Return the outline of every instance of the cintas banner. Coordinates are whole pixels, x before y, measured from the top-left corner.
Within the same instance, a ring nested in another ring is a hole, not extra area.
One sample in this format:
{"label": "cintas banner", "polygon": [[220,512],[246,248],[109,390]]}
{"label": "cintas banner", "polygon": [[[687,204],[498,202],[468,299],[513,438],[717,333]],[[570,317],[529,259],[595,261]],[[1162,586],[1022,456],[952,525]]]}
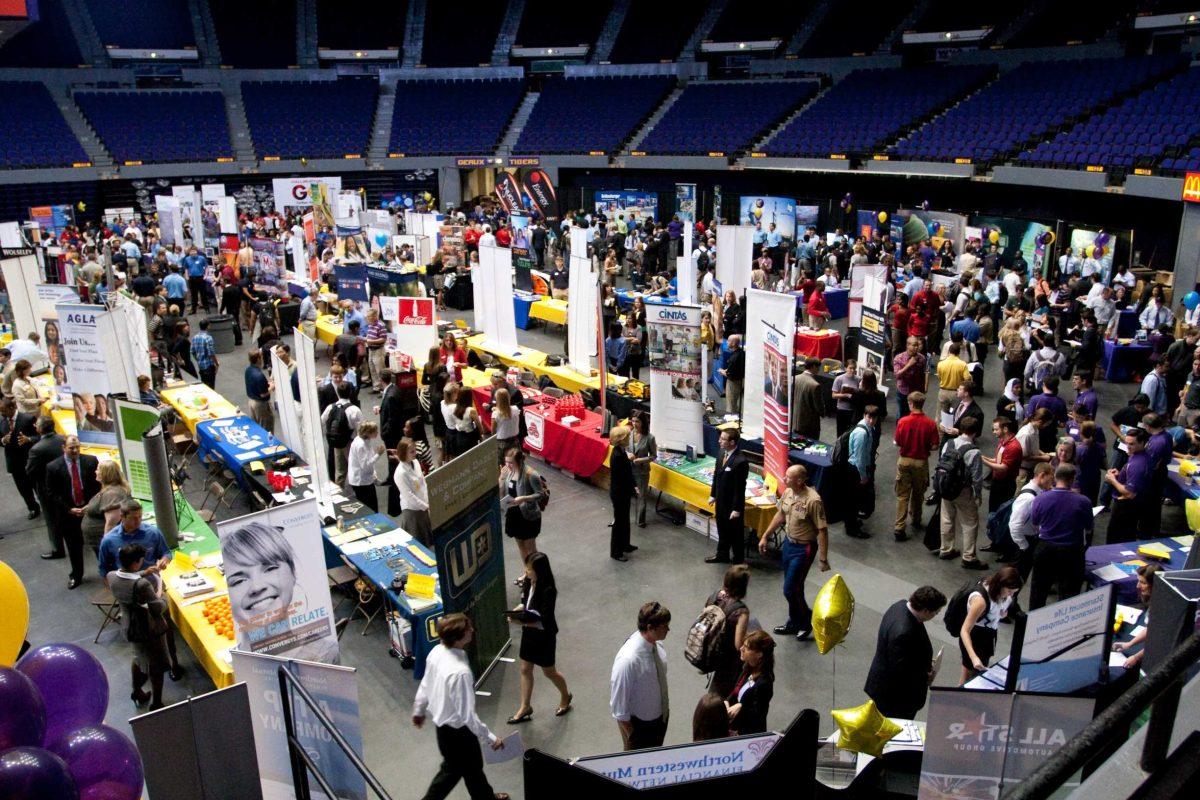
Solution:
{"label": "cintas banner", "polygon": [[556,191],[548,174],[542,168],[529,171],[524,180],[524,186],[535,207],[545,219],[558,218],[558,213]]}
{"label": "cintas banner", "polygon": [[523,209],[520,186],[512,173],[504,172],[497,177],[495,190],[498,200],[508,214],[520,213]]}

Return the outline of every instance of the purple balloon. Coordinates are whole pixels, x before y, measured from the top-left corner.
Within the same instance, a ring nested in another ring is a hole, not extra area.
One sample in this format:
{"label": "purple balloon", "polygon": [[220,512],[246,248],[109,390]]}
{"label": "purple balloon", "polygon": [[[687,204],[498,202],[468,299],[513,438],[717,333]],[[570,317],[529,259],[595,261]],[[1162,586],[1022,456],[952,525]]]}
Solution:
{"label": "purple balloon", "polygon": [[6,667],[0,667],[0,752],[18,746],[40,746],[44,738],[46,723],[46,713],[42,698],[35,684],[22,672]]}
{"label": "purple balloon", "polygon": [[46,711],[46,729],[43,742],[53,743],[66,733],[82,726],[100,724],[103,720],[107,709],[109,694],[107,677],[100,662],[84,649],[72,644],[61,643],[43,645],[31,650],[17,662],[16,668],[29,677],[41,692]]}
{"label": "purple balloon", "polygon": [[132,742],[120,732],[106,725],[94,725],[79,728],[66,734],[51,745],[50,750],[65,760],[80,791],[80,797],[95,800],[139,800],[143,786],[143,768],[138,751]]}
{"label": "purple balloon", "polygon": [[79,793],[66,763],[53,753],[38,747],[17,747],[0,754],[0,796],[8,800],[78,800]]}

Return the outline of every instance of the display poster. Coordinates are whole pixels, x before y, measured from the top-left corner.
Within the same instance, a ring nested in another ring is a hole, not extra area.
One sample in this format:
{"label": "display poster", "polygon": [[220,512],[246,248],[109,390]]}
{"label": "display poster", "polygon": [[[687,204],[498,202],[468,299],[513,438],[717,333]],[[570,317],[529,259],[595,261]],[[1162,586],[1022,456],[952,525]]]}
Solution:
{"label": "display poster", "polygon": [[746,356],[746,372],[744,384],[742,427],[742,436],[749,438],[764,438],[764,392],[766,375],[765,362],[765,330],[770,327],[793,339],[795,334],[796,301],[793,295],[753,289],[747,290],[745,306],[747,332],[743,344]]}
{"label": "display poster", "polygon": [[105,208],[102,215],[102,220],[105,227],[117,231],[118,235],[122,234],[129,223],[137,219],[138,215],[136,209],[132,207],[120,207],[116,208]]}
{"label": "display poster", "polygon": [[725,291],[733,291],[738,297],[742,297],[749,287],[753,256],[753,242],[756,228],[749,225],[718,225],[716,229],[717,237],[717,259],[715,276]]}
{"label": "display poster", "polygon": [[531,217],[524,214],[513,214],[510,218],[512,237],[511,249],[514,274],[515,288],[527,291],[532,291],[532,279],[530,271],[534,265],[533,252],[531,242]]}
{"label": "display poster", "polygon": [[[930,692],[925,741],[918,792],[918,800],[973,799],[996,798],[1007,788],[1021,782],[1087,725],[1093,718],[1095,699],[966,690],[932,687]],[[1064,786],[1079,786],[1077,774],[1067,781]]]}
{"label": "display poster", "polygon": [[[353,668],[246,652],[235,649],[230,652],[238,681],[246,684],[253,723],[254,742],[264,800],[292,800],[296,797],[281,698],[279,668],[285,668],[308,693],[334,725],[359,758],[364,757],[356,673]],[[313,713],[306,702],[293,693],[291,705],[294,730],[299,742],[321,771],[335,793],[335,798],[329,798],[314,779],[309,780],[311,797],[327,800],[367,800],[368,795],[364,779]]]}
{"label": "display poster", "polygon": [[0,262],[0,269],[7,292],[10,317],[7,313],[3,316],[15,324],[17,336],[27,336],[30,331],[37,331],[40,327],[40,311],[37,300],[36,282],[41,280],[37,258],[33,253],[31,248],[18,248],[2,247],[4,252]]}
{"label": "display poster", "polygon": [[179,200],[180,216],[183,221],[185,244],[190,243],[203,249],[203,234],[202,205],[199,192],[198,193],[192,185],[172,186],[172,196]]}
{"label": "display poster", "polygon": [[102,306],[64,303],[58,306],[59,331],[66,364],[67,383],[74,388],[72,395],[77,433],[81,442],[92,444],[116,445],[115,421],[109,406],[110,381],[98,321],[108,313]]}
{"label": "display poster", "polygon": [[74,225],[74,208],[70,205],[50,205],[46,206],[30,207],[29,212],[29,220],[37,223],[42,230],[52,232],[56,237],[62,233],[68,225]]}
{"label": "display poster", "polygon": [[977,231],[972,238],[978,238],[986,251],[991,247],[990,233],[996,231],[998,239],[996,243],[1002,266],[1009,267],[1016,253],[1021,252],[1029,264],[1033,265],[1037,251],[1042,247],[1038,241],[1043,234],[1052,231],[1051,224],[1033,220],[993,216],[976,216],[972,218],[973,227],[964,227],[964,236],[970,236],[974,227]]}
{"label": "display poster", "polygon": [[861,327],[861,315],[865,297],[867,280],[872,278],[878,281],[886,283],[887,279],[888,267],[881,265],[854,265],[850,271],[851,283],[848,301],[848,328],[857,328]]}
{"label": "display poster", "polygon": [[555,219],[559,216],[556,190],[548,173],[542,169],[533,169],[526,174],[523,181],[523,187],[526,194],[532,202],[533,209],[540,213],[543,219]]}
{"label": "display poster", "polygon": [[764,474],[775,479],[776,493],[782,494],[784,487],[784,475],[789,465],[789,428],[792,382],[791,378],[794,347],[794,337],[767,324],[764,331],[764,382],[763,386],[764,454]]}
{"label": "display poster", "polygon": [[307,444],[302,434],[302,414],[299,401],[293,393],[290,379],[291,371],[279,356],[277,348],[271,348],[271,363],[272,375],[277,376],[273,383],[272,393],[277,412],[276,416],[277,426],[275,433],[289,449],[298,454],[308,463],[313,463],[308,454]]}
{"label": "display poster", "polygon": [[[1095,242],[1102,232],[1079,228],[1073,228],[1070,234],[1070,247],[1081,260],[1087,258],[1087,251],[1089,247],[1095,247]],[[1101,248],[1103,252],[1097,257],[1093,255],[1099,263],[1103,280],[1106,284],[1110,282],[1113,271],[1116,245],[1118,240],[1118,235],[1109,232],[1104,244]]]}
{"label": "display poster", "polygon": [[867,370],[874,372],[881,385],[884,375],[885,359],[889,333],[886,316],[879,311],[864,305],[861,312],[857,359],[860,372]]}
{"label": "display poster", "polygon": [[598,316],[599,290],[599,276],[593,265],[592,259],[587,257],[586,232],[583,228],[572,226],[569,231],[570,241],[568,301],[567,352],[569,366],[581,375],[590,376],[594,362],[597,367],[602,365],[594,361],[600,357],[597,332],[600,321]]}
{"label": "display poster", "polygon": [[722,222],[724,218],[722,214],[722,204],[723,200],[722,193],[722,188],[720,184],[715,184],[713,188],[713,211],[712,220],[716,222]]}
{"label": "display poster", "polygon": [[594,195],[594,207],[596,212],[604,215],[610,219],[615,220],[622,215],[627,223],[637,222],[639,224],[647,219],[658,219],[658,196],[656,192],[618,190],[616,191],[596,191]]}
{"label": "display poster", "polygon": [[514,353],[518,351],[515,322],[515,311],[512,300],[513,280],[512,253],[510,249],[493,246],[479,246],[479,266],[472,271],[475,319],[475,326],[484,333],[486,344],[502,353]]}
{"label": "display poster", "polygon": [[477,679],[506,648],[510,640],[509,628],[504,612],[507,607],[501,524],[501,504],[497,487],[499,479],[495,440],[490,437],[467,452],[458,456],[430,474],[427,479],[434,550],[444,613],[463,613],[471,619],[476,633],[467,653]]}
{"label": "display poster", "polygon": [[577,758],[573,764],[636,789],[647,789],[702,780],[751,771],[761,763],[783,737],[779,733],[768,733],[726,738],[680,745]]}
{"label": "display poster", "polygon": [[683,184],[676,183],[675,188],[676,213],[684,224],[688,226],[694,225],[696,220],[698,196],[697,191],[697,185],[693,183]]}
{"label": "display poster", "polygon": [[170,247],[175,245],[184,246],[183,218],[179,199],[172,196],[159,195],[154,198],[161,244]]}
{"label": "display poster", "polygon": [[[36,284],[37,306],[41,320],[57,320],[57,314],[56,304],[60,302],[79,302],[79,295],[74,286],[62,284]],[[51,343],[47,339],[46,344]]]}
{"label": "display poster", "polygon": [[272,287],[278,287],[286,281],[286,248],[284,243],[271,238],[263,237],[251,237],[249,241],[252,250],[256,284]]}
{"label": "display poster", "polygon": [[815,231],[818,227],[820,214],[820,206],[814,205],[802,205],[796,204],[796,223],[795,227],[797,240],[802,236],[804,232],[811,229]]}
{"label": "display poster", "polygon": [[140,500],[153,501],[143,436],[160,423],[161,417],[156,407],[114,398],[117,441],[123,470],[130,487],[131,495]]}
{"label": "display poster", "polygon": [[410,191],[402,191],[398,192],[385,192],[380,195],[381,205],[384,209],[395,210],[415,210],[415,205],[418,193]]}
{"label": "display poster", "polygon": [[873,238],[874,234],[879,229],[878,210],[859,209],[855,212],[856,228],[856,235],[869,240]]}
{"label": "display poster", "polygon": [[315,341],[296,328],[294,335],[293,353],[297,368],[300,412],[300,433],[305,444],[300,451],[314,472],[316,489],[318,499],[325,502],[330,482],[329,462],[326,457],[326,442],[321,423],[321,410],[317,391],[318,377],[315,362]]}
{"label": "display poster", "polygon": [[761,226],[761,230],[764,234],[768,232],[771,224],[776,225],[776,231],[786,240],[794,242],[796,229],[796,204],[795,199],[765,196],[740,196],[739,201],[739,224],[752,227]]}
{"label": "display poster", "polygon": [[238,649],[246,651],[336,664],[338,648],[321,536],[321,520],[315,499],[308,498],[243,516],[214,523],[220,545]]}
{"label": "display poster", "polygon": [[651,373],[651,431],[661,448],[680,451],[693,447],[699,452],[703,452],[703,397],[705,390],[705,349],[700,342],[701,307],[697,306],[670,306],[648,305],[647,311],[648,354]]}
{"label": "display poster", "polygon": [[395,349],[411,358],[418,363],[423,362],[431,347],[437,346],[437,322],[435,312],[435,302],[433,298],[384,298],[390,301],[389,305],[394,304],[394,318],[391,326],[396,344]]}
{"label": "display poster", "polygon": [[383,252],[389,245],[397,232],[396,218],[386,210],[369,209],[362,212],[362,219],[369,248],[373,254]]}
{"label": "display poster", "polygon": [[337,293],[339,301],[344,300],[366,302],[370,300],[370,288],[367,273],[367,266],[359,264],[351,264],[349,265],[335,265],[334,271],[337,282]]}
{"label": "display poster", "polygon": [[[917,209],[900,209],[893,215],[902,218],[916,218],[924,228],[933,248],[939,251],[945,241],[950,241],[956,253],[962,253],[966,240],[967,217],[950,212],[928,211]],[[942,268],[951,269],[952,264],[944,264]]]}
{"label": "display poster", "polygon": [[495,193],[500,204],[508,215],[521,212],[524,208],[521,188],[514,175],[509,172],[503,172],[496,176]]}
{"label": "display poster", "polygon": [[220,218],[220,198],[204,199],[201,206],[201,217],[203,232],[203,238],[205,246],[212,247],[218,246],[222,234]]}
{"label": "display poster", "polygon": [[1028,612],[1021,646],[1016,685],[1017,691],[1056,693],[1071,693],[1099,683],[1107,677],[1108,657],[1112,629],[1110,623],[1115,613],[1113,587],[1109,584],[1065,600]]}
{"label": "display poster", "polygon": [[[322,194],[327,197],[329,192],[341,190],[341,178],[337,176],[309,177],[276,178],[272,181],[275,210],[288,215],[302,209],[308,209],[314,207],[313,186],[320,186]],[[322,221],[319,225],[333,227],[331,212],[328,221]]]}

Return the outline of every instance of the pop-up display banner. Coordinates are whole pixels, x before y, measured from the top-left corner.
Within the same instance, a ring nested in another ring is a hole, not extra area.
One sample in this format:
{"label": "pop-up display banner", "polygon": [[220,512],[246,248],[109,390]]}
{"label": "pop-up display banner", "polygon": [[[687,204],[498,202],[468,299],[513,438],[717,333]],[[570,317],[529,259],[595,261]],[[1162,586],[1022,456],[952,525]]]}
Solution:
{"label": "pop-up display banner", "polygon": [[731,226],[727,225],[717,225],[717,253],[716,278],[721,284],[724,291],[733,291],[739,298],[745,294],[750,284],[750,274],[752,270],[754,227],[746,225]]}
{"label": "pop-up display banner", "polygon": [[39,329],[40,309],[38,302],[37,284],[40,279],[36,255],[29,254],[3,258],[0,262],[0,266],[8,293],[17,335],[24,337],[30,333]]}
{"label": "pop-up display banner", "polygon": [[742,425],[742,436],[749,438],[762,438],[764,433],[763,398],[765,376],[764,361],[764,332],[768,326],[794,339],[795,329],[796,299],[790,294],[783,294],[749,288],[746,297],[745,310],[747,331],[743,344],[746,356]]}
{"label": "pop-up display banner", "polygon": [[315,463],[308,450],[308,443],[303,434],[303,410],[300,402],[293,396],[289,370],[280,357],[276,349],[271,349],[271,367],[274,378],[273,396],[277,411],[276,417],[279,427],[276,434],[290,450],[301,455],[305,462],[311,464]]}
{"label": "pop-up display banner", "polygon": [[848,328],[858,328],[861,324],[861,311],[864,301],[867,277],[873,277],[880,281],[887,282],[887,267],[882,265],[856,265],[851,268],[851,286],[848,301]]}
{"label": "pop-up display banner", "polygon": [[784,475],[789,465],[789,430],[792,381],[791,377],[794,354],[794,331],[781,331],[767,324],[764,333],[764,365],[763,406],[764,434],[763,439],[764,473],[775,478],[777,492],[781,495],[784,487]]}
{"label": "pop-up display banner", "polygon": [[329,467],[326,459],[325,440],[321,422],[321,411],[317,394],[317,377],[315,365],[315,341],[296,329],[294,336],[293,354],[297,363],[300,400],[300,432],[306,444],[301,450],[313,471],[318,501],[325,502],[330,480]]}
{"label": "pop-up display banner", "polygon": [[[590,376],[594,358],[602,357],[598,348],[596,332],[600,323],[598,316],[598,275],[593,269],[591,259],[587,257],[586,232],[583,228],[573,226],[570,230],[570,248],[568,302],[567,312],[568,316],[568,364],[576,371],[585,376]],[[600,332],[606,337],[608,332]]]}
{"label": "pop-up display banner", "polygon": [[1020,691],[1066,694],[1084,689],[1106,679],[1115,605],[1114,587],[1110,584],[1027,613],[1019,650],[1015,648],[1010,663],[1014,660],[1019,664],[1014,687]]}
{"label": "pop-up display banner", "polygon": [[675,306],[649,305],[647,309],[649,364],[651,371],[651,431],[660,447],[684,452],[690,446],[697,452],[703,452],[703,400],[708,353],[700,341],[700,306]]}
{"label": "pop-up display banner", "polygon": [[[58,305],[60,334],[67,367],[68,382],[73,388],[72,397],[75,411],[77,432],[81,442],[111,446],[116,444],[115,422],[109,407],[109,392],[114,391],[106,351],[120,347],[107,322],[103,329],[100,324],[109,314],[102,306],[63,303]],[[102,335],[103,330],[109,331],[107,342]]]}
{"label": "pop-up display banner", "polygon": [[483,331],[486,344],[493,349],[507,353],[515,353],[518,349],[515,321],[515,312],[511,298],[513,290],[512,261],[511,249],[492,246],[480,246],[479,251],[479,265],[472,273],[476,326]]}

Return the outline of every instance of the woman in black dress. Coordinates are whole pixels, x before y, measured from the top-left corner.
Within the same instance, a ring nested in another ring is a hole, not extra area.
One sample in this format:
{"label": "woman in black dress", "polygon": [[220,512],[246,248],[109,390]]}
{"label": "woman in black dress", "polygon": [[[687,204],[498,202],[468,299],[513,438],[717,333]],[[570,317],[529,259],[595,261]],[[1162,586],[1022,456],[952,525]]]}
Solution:
{"label": "woman in black dress", "polygon": [[555,666],[556,639],[558,630],[555,614],[557,591],[549,560],[545,553],[535,552],[525,558],[525,578],[521,581],[523,602],[513,610],[528,612],[525,616],[519,653],[520,669],[521,704],[516,713],[508,720],[508,724],[519,724],[532,718],[531,700],[534,678],[534,665],[538,666],[559,691],[561,699],[554,715],[562,716],[571,711],[573,697],[569,691],[565,679]]}
{"label": "woman in black dress", "polygon": [[742,674],[726,701],[731,736],[766,732],[767,728],[767,716],[773,693],[775,640],[764,631],[758,630],[747,635],[740,649],[743,666]]}
{"label": "woman in black dress", "polygon": [[628,561],[627,553],[635,551],[637,547],[630,544],[630,515],[632,498],[638,493],[631,464],[626,451],[630,436],[630,429],[623,426],[616,426],[610,432],[611,455],[610,460],[610,498],[612,503],[614,518],[612,525],[610,539],[610,557],[621,562]]}
{"label": "woman in black dress", "polygon": [[541,530],[542,504],[548,502],[549,496],[547,485],[541,475],[527,465],[524,452],[519,447],[512,447],[505,454],[505,464],[499,474],[499,489],[505,514],[504,534],[516,540],[519,554],[523,560],[536,551],[536,539]]}

